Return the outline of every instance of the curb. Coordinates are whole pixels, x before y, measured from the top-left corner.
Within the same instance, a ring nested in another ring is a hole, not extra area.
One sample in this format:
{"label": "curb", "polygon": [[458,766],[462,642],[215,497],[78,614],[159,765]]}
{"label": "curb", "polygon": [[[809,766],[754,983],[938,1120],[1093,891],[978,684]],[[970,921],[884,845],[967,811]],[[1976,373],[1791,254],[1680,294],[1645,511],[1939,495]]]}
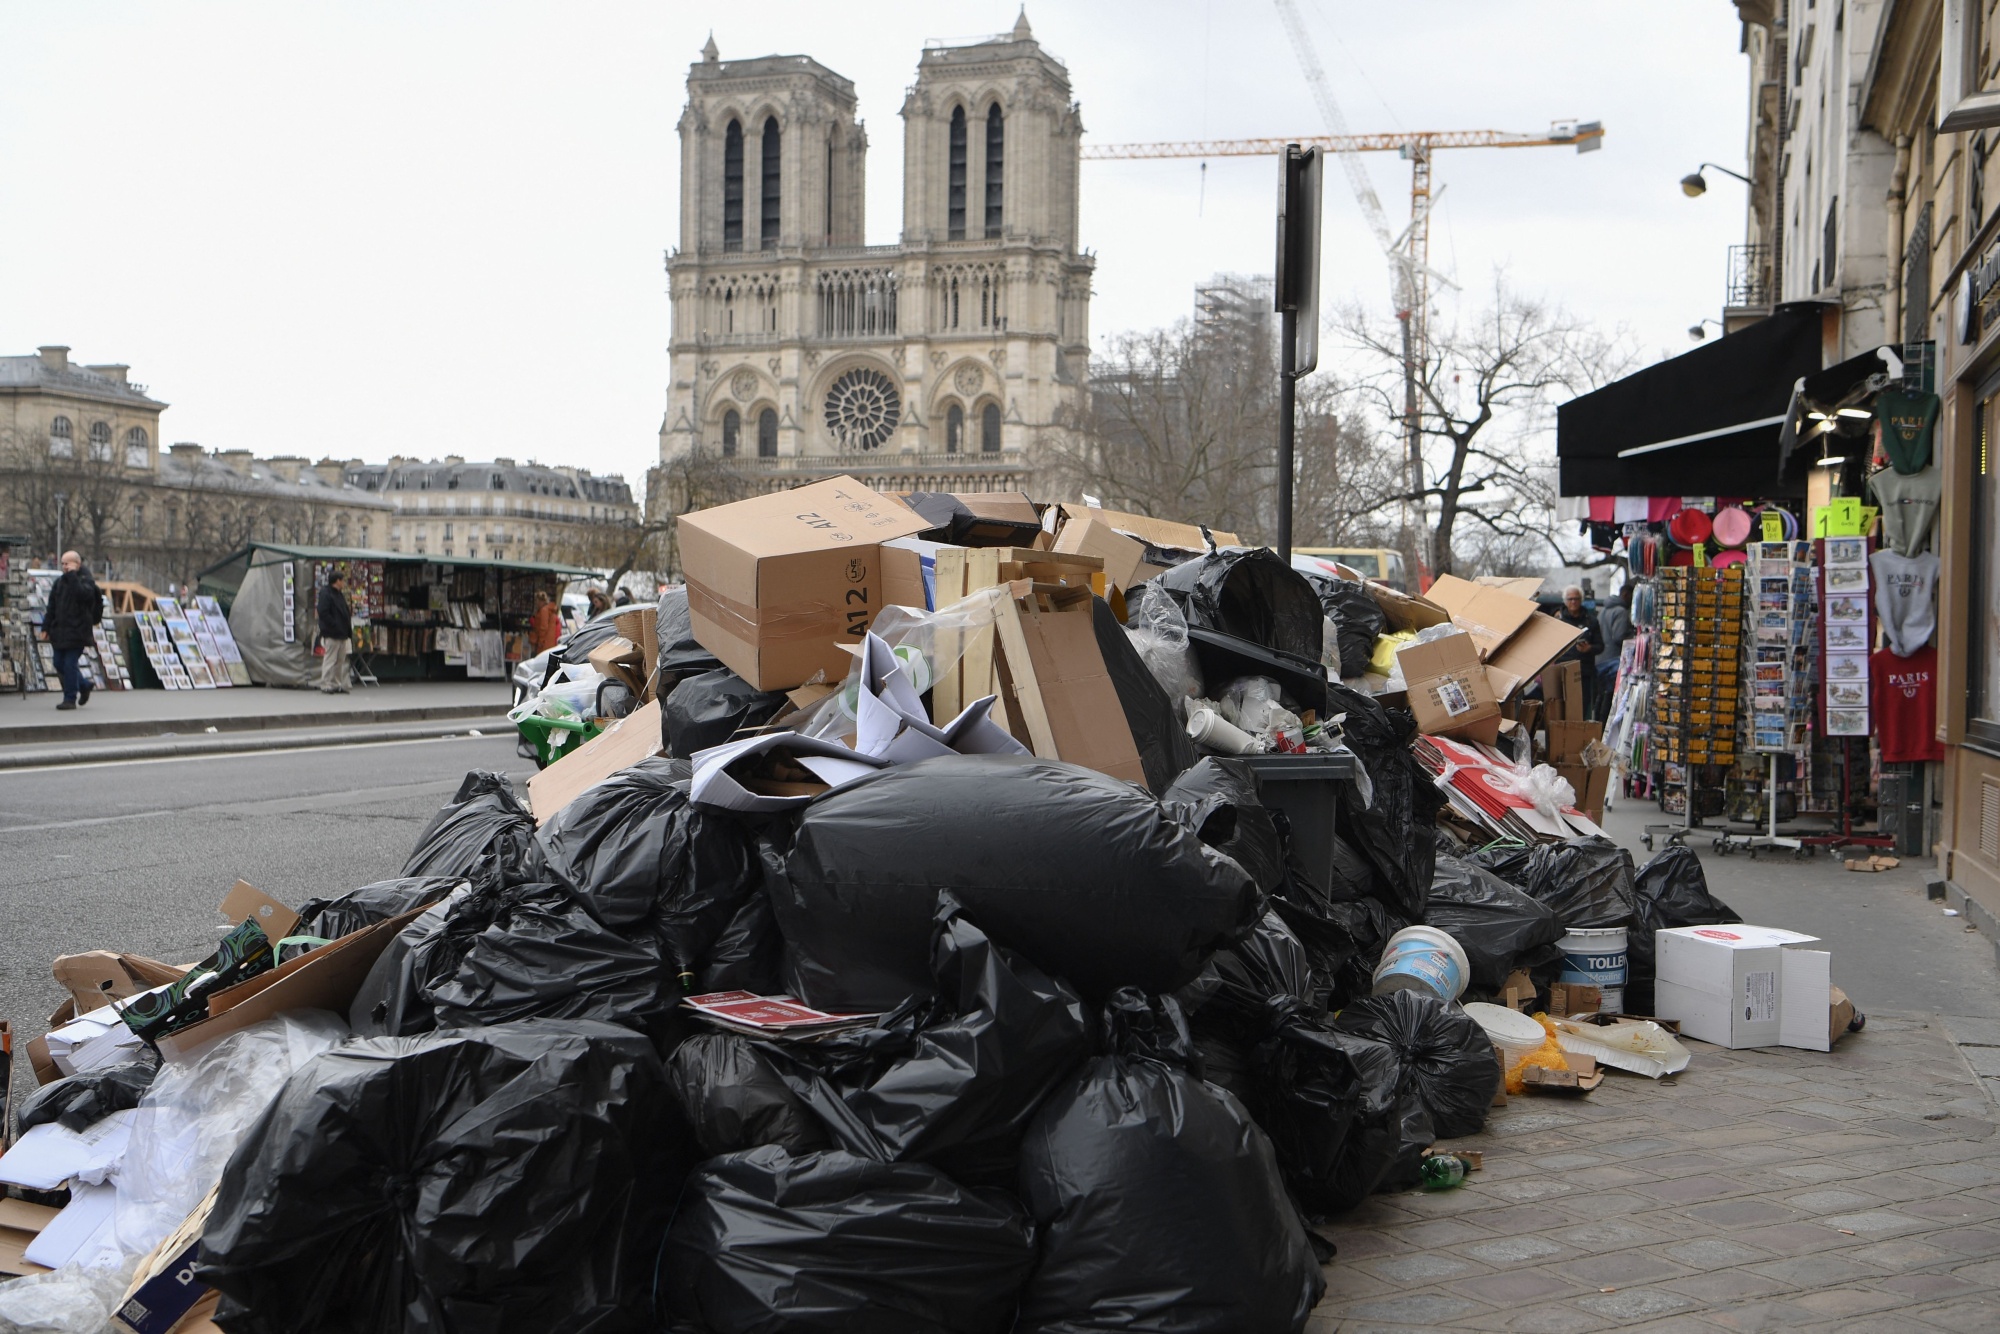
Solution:
{"label": "curb", "polygon": [[331,747],[355,743],[433,739],[463,735],[474,722],[487,736],[513,736],[513,728],[503,715],[487,714],[454,724],[432,722],[388,730],[378,727],[321,727],[287,734],[205,735],[107,745],[0,749],[0,771],[42,767]]}
{"label": "curb", "polygon": [[221,732],[296,730],[316,727],[345,728],[414,722],[490,718],[506,710],[496,700],[495,704],[446,705],[331,712],[312,712],[86,723],[82,722],[38,724],[0,729],[0,754],[8,747],[41,743],[67,744],[76,742],[207,734],[209,727]]}

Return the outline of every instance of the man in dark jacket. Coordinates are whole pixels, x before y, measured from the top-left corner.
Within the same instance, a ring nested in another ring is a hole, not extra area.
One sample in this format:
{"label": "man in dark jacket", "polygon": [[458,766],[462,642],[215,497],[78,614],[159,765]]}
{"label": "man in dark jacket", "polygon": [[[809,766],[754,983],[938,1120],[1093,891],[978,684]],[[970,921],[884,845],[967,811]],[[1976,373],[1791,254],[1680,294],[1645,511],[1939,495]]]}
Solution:
{"label": "man in dark jacket", "polygon": [[83,675],[80,656],[92,644],[94,629],[102,618],[103,596],[75,550],[61,555],[62,572],[51,588],[43,620],[42,638],[52,645],[64,696],[58,710],[71,710],[88,702],[93,688]]}
{"label": "man in dark jacket", "polygon": [[352,635],[351,610],[342,590],[343,576],[336,572],[331,574],[325,587],[320,590],[317,605],[318,628],[324,654],[322,665],[320,688],[322,693],[349,693],[349,653]]}
{"label": "man in dark jacket", "polygon": [[1586,611],[1582,589],[1572,584],[1563,590],[1563,604],[1556,617],[1566,624],[1586,631],[1586,636],[1577,640],[1556,660],[1559,664],[1574,661],[1580,662],[1584,696],[1583,707],[1585,719],[1594,717],[1597,657],[1603,648],[1602,634],[1597,618]]}

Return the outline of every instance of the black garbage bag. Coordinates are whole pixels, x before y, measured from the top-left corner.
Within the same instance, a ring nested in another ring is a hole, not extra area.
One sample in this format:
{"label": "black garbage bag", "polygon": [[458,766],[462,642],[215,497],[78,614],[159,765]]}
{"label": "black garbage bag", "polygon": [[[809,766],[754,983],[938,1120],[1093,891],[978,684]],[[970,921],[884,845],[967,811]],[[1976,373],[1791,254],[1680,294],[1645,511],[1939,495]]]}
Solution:
{"label": "black garbage bag", "polygon": [[1276,1019],[1275,1008],[1313,1010],[1314,981],[1309,952],[1274,909],[1266,912],[1244,940],[1217,952],[1194,981],[1179,990],[1174,997],[1198,1034],[1205,1029],[1222,1029],[1242,1041],[1261,1040]]}
{"label": "black garbage bag", "polygon": [[722,667],[721,662],[700,645],[694,636],[686,589],[682,586],[669,589],[662,593],[657,604],[656,623],[657,664],[656,698],[664,699],[677,684],[686,677]]}
{"label": "black garbage bag", "polygon": [[766,1053],[784,1078],[826,1124],[838,1148],[881,1161],[930,1161],[961,1183],[1005,1185],[1012,1181],[1020,1138],[1048,1091],[1090,1054],[1090,1027],[1083,1001],[1069,985],[990,943],[948,892],[940,896],[932,959],[937,995],[908,1003],[873,1027],[828,1036],[812,1044],[774,1045]]}
{"label": "black garbage bag", "polygon": [[533,1021],[417,1037],[362,1039],[325,1052],[294,1073],[230,1159],[202,1239],[198,1276],[244,1308],[227,1323],[233,1334],[399,1331],[426,1334],[652,1331],[656,1257],[690,1161],[687,1130],[679,1123],[660,1062],[644,1038],[611,1025]]}
{"label": "black garbage bag", "polygon": [[928,1164],[879,1162],[838,1151],[794,1155],[770,1145],[702,1163],[689,1180],[663,1256],[665,1286],[676,1313],[717,1334],[1005,1334],[1011,1327],[1017,1295],[1035,1261],[1033,1230],[1018,1204],[1001,1192],[968,1190]]}
{"label": "black garbage bag", "polygon": [[1247,640],[1262,647],[1320,663],[1323,650],[1323,617],[1319,597],[1307,578],[1269,548],[1227,548],[1176,566],[1157,576],[1155,582],[1175,598],[1189,624]]}
{"label": "black garbage bag", "polygon": [[1182,773],[1162,794],[1161,801],[1205,843],[1233,858],[1268,895],[1284,893],[1287,879],[1287,844],[1270,810],[1263,805],[1258,775],[1244,760],[1207,756]]}
{"label": "black garbage bag", "polygon": [[788,704],[784,691],[761,692],[724,666],[684,678],[661,701],[662,740],[671,755],[685,758],[729,740],[739,728],[764,724]]}
{"label": "black garbage bag", "polygon": [[1492,1043],[1478,1023],[1457,1007],[1416,991],[1404,990],[1357,1000],[1346,1006],[1332,1024],[1336,1029],[1380,1041],[1393,1049],[1400,1063],[1399,1089],[1416,1092],[1438,1136],[1448,1138],[1476,1133],[1483,1125],[1502,1076]]}
{"label": "black garbage bag", "polygon": [[[374,962],[350,1005],[348,1019],[356,1034],[366,1036],[410,1036],[431,1031],[437,1026],[429,992],[449,978],[462,956],[456,942],[446,936],[445,923],[454,898],[449,897],[427,909],[400,930]],[[471,897],[473,890],[455,891],[455,897]]]}
{"label": "black garbage bag", "polygon": [[1427,924],[1451,934],[1465,952],[1470,965],[1470,986],[1489,993],[1498,990],[1514,967],[1534,969],[1560,956],[1554,945],[1565,929],[1549,907],[1485,869],[1455,857],[1438,855],[1427,910]]}
{"label": "black garbage bag", "polygon": [[537,879],[534,848],[535,823],[532,814],[521,802],[506,775],[485,771],[468,772],[452,801],[439,810],[420,835],[400,874],[404,877],[440,877],[468,879],[476,888],[492,889]]}
{"label": "black garbage bag", "polygon": [[732,918],[718,935],[700,969],[697,994],[739,990],[766,996],[782,991],[783,945],[769,897],[759,892],[741,904]]}
{"label": "black garbage bag", "polygon": [[380,881],[331,897],[310,899],[299,911],[299,924],[292,934],[323,937],[329,941],[440,901],[467,880],[453,876],[417,876]]}
{"label": "black garbage bag", "polygon": [[1397,1089],[1399,1064],[1389,1046],[1300,1014],[1281,1018],[1267,1038],[1250,1050],[1251,1092],[1245,1103],[1272,1141],[1277,1160],[1297,1200],[1314,1215],[1327,1216],[1351,1208],[1386,1183],[1407,1179],[1403,1161],[1413,1162],[1435,1140],[1417,1096]]}
{"label": "black garbage bag", "polygon": [[160,1058],[155,1048],[142,1047],[137,1059],[55,1080],[29,1093],[16,1114],[17,1131],[23,1132],[41,1124],[55,1123],[77,1133],[114,1112],[136,1108],[160,1069]]}
{"label": "black garbage bag", "polygon": [[1377,877],[1373,895],[1398,917],[1417,924],[1424,920],[1425,905],[1434,872],[1436,814],[1444,799],[1410,753],[1407,745],[1416,732],[1414,718],[1404,710],[1387,710],[1374,699],[1333,680],[1328,682],[1328,716],[1345,714],[1342,729],[1347,744],[1364,766],[1371,781],[1372,801],[1364,804],[1357,782],[1340,786],[1336,811],[1336,831],[1370,863]]}
{"label": "black garbage bag", "polygon": [[765,1054],[747,1038],[725,1033],[697,1033],[681,1043],[667,1060],[667,1075],[677,1103],[704,1158],[775,1144],[795,1154],[828,1147],[829,1139],[821,1123],[778,1074]]}
{"label": "black garbage bag", "polygon": [[937,893],[949,889],[992,941],[1097,998],[1124,984],[1166,993],[1193,979],[1212,951],[1241,937],[1262,913],[1262,894],[1239,865],[1204,845],[1155,800],[1130,783],[1075,766],[1032,757],[952,755],[886,769],[818,799],[803,811],[789,850],[767,845],[767,885],[786,946],[786,973],[796,994],[818,1008],[839,1012],[881,1013],[933,990],[928,960]]}
{"label": "black garbage bag", "polygon": [[646,924],[658,935],[676,975],[692,985],[696,969],[745,902],[761,892],[762,870],[750,831],[722,811],[690,804],[684,761],[655,758],[640,761],[579,795],[542,825],[537,844],[550,879],[568,889],[599,922],[615,928]]}
{"label": "black garbage bag", "polygon": [[1335,626],[1341,677],[1356,677],[1366,672],[1377,640],[1387,627],[1386,615],[1361,583],[1333,576],[1305,575],[1317,595],[1323,613]]}
{"label": "black garbage bag", "polygon": [[1535,846],[1510,842],[1495,842],[1466,854],[1464,860],[1492,873],[1507,883],[1524,890],[1530,885],[1534,860]]}
{"label": "black garbage bag", "polygon": [[1652,857],[1633,879],[1636,923],[1630,933],[1625,1008],[1628,1013],[1652,1014],[1656,967],[1655,932],[1663,929],[1742,922],[1741,916],[1710,893],[1699,858],[1691,848],[1673,844]]}
{"label": "black garbage bag", "polygon": [[1195,763],[1196,753],[1175,703],[1151,672],[1105,600],[1097,597],[1093,604],[1093,626],[1098,646],[1135,743],[1149,791],[1162,795],[1173,781]]}
{"label": "black garbage bag", "polygon": [[1018,1334],[1082,1334],[1086,1331],[1152,1331],[1170,1334],[1297,1334],[1325,1289],[1320,1263],[1283,1180],[1270,1141],[1235,1096],[1152,1053],[1190,1053],[1173,1001],[1154,1007],[1133,992],[1116,995],[1105,1027],[1115,1051],[1092,1058],[1048,1099],[1029,1130],[1020,1159],[1020,1194],[1041,1233],[1041,1263],[1022,1297]]}
{"label": "black garbage bag", "polygon": [[1636,926],[1635,872],[1629,852],[1601,835],[1536,845],[1531,856],[1526,891],[1549,908],[1564,928],[1611,928]]}

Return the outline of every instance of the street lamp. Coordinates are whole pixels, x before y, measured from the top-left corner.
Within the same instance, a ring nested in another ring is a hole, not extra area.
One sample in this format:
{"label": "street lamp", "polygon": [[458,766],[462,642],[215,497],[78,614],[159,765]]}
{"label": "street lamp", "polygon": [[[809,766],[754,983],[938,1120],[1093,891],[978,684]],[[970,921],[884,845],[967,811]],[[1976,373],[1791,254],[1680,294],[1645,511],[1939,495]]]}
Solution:
{"label": "street lamp", "polygon": [[1748,177],[1720,165],[1702,161],[1695,172],[1681,178],[1680,187],[1688,197],[1699,197],[1707,191],[1707,182],[1702,173],[1703,168],[1713,168],[1748,185],[1752,183]]}
{"label": "street lamp", "polygon": [[1706,336],[1705,326],[1714,325],[1719,329],[1725,328],[1720,322],[1713,319],[1705,318],[1688,328],[1687,332],[1690,340],[1697,343],[1703,341]]}

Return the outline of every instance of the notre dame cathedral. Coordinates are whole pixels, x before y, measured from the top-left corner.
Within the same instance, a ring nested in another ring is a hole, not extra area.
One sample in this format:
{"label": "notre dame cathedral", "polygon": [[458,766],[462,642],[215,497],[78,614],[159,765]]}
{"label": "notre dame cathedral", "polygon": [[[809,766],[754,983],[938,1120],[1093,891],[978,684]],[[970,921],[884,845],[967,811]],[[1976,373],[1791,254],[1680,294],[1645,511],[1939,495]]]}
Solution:
{"label": "notre dame cathedral", "polygon": [[688,103],[681,120],[681,246],[669,255],[672,379],[659,439],[663,466],[699,452],[762,491],[847,472],[882,490],[1019,490],[1037,452],[1082,404],[1087,376],[1089,299],[1094,257],[1077,249],[1080,119],[1064,65],[1035,42],[1024,13],[1011,32],[967,45],[927,45],[902,110],[905,142],[902,239],[895,245],[867,245],[863,236],[866,134],[857,119],[854,84],[805,55],[722,61],[712,37],[688,75]]}

